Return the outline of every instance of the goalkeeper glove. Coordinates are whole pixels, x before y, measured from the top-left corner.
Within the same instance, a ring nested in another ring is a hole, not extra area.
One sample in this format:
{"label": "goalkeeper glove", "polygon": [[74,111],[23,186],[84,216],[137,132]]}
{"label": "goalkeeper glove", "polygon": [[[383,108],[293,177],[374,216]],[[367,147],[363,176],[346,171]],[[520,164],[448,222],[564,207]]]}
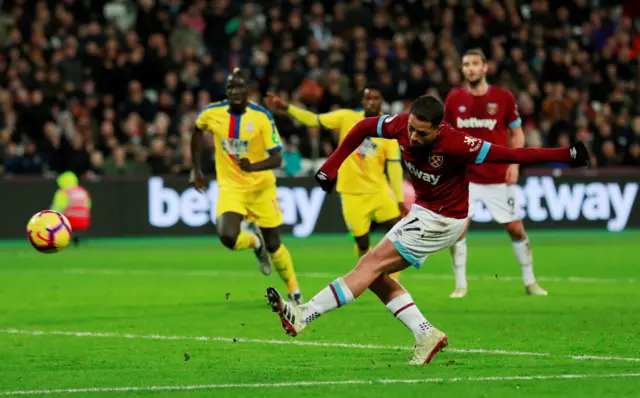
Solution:
{"label": "goalkeeper glove", "polygon": [[586,147],[583,143],[578,141],[572,145],[569,149],[570,153],[570,162],[569,162],[572,167],[583,167],[589,165],[589,156],[588,151]]}
{"label": "goalkeeper glove", "polygon": [[327,174],[320,170],[315,174],[315,179],[323,190],[326,192],[330,193],[332,192],[335,185],[336,181],[335,179],[330,179]]}

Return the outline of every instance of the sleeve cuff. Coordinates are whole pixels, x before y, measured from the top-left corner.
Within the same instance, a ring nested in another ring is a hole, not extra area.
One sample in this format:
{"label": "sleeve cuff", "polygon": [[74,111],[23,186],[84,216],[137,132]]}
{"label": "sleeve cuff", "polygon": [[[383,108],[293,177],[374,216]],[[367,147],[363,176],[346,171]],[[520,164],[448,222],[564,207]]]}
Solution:
{"label": "sleeve cuff", "polygon": [[522,121],[521,118],[519,118],[508,124],[509,129],[510,128],[514,128],[519,127],[522,125]]}
{"label": "sleeve cuff", "polygon": [[475,164],[479,164],[483,163],[489,150],[492,144],[486,141],[483,144],[477,157],[476,156]]}
{"label": "sleeve cuff", "polygon": [[377,133],[378,137],[382,137],[382,125],[384,121],[387,117],[388,115],[385,114],[385,115],[380,116],[380,117],[377,124]]}

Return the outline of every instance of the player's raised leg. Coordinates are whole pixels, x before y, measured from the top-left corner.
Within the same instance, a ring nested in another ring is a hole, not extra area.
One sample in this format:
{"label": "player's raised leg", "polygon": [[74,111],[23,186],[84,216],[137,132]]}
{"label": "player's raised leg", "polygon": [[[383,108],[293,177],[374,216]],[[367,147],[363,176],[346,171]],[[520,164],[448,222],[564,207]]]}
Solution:
{"label": "player's raised leg", "polygon": [[273,265],[283,281],[286,285],[288,292],[288,299],[293,303],[302,304],[302,296],[296,276],[291,254],[284,244],[281,243],[280,235],[277,228],[261,228],[266,244],[266,248]]}
{"label": "player's raised leg", "polygon": [[309,302],[300,306],[285,302],[274,288],[267,289],[267,295],[269,302],[274,310],[280,316],[282,325],[287,334],[295,337],[310,323],[322,315],[353,302],[357,298],[366,290],[371,287],[386,305],[389,310],[414,333],[418,345],[411,363],[421,364],[429,362],[437,352],[448,344],[446,335],[433,327],[422,315],[405,289],[387,274],[401,271],[410,265],[398,251],[393,243],[386,236],[377,246],[360,259],[356,267],[346,276],[338,278],[328,286],[315,295]]}
{"label": "player's raised leg", "polygon": [[216,225],[219,238],[222,244],[228,248],[234,250],[238,250],[253,249],[260,264],[261,271],[266,275],[271,274],[271,262],[267,253],[265,243],[261,234],[252,232],[249,227],[247,231],[241,228],[245,215],[234,212],[224,212],[218,216]]}
{"label": "player's raised leg", "polygon": [[388,274],[405,270],[410,264],[419,269],[429,254],[450,246],[464,230],[465,220],[447,218],[415,205],[411,213],[395,226],[375,248],[360,259],[356,267],[347,275],[337,279],[321,291],[307,303],[301,306],[285,302],[273,288],[267,289],[267,296],[272,307],[280,317],[283,328],[289,335],[296,336],[310,323],[322,315],[352,302],[368,288],[372,289],[385,304],[390,311],[416,335],[417,344],[412,363],[428,363],[439,350],[447,344],[447,337],[431,325],[418,310],[411,297],[403,287]]}
{"label": "player's raised leg", "polygon": [[506,224],[506,229],[511,238],[513,250],[516,258],[520,266],[525,287],[526,293],[530,295],[548,296],[548,292],[541,287],[536,281],[533,270],[533,261],[531,247],[522,221],[518,220]]}
{"label": "player's raised leg", "polygon": [[450,294],[449,298],[464,298],[467,294],[467,279],[466,274],[467,252],[466,236],[469,228],[470,221],[468,221],[464,232],[456,242],[450,249],[452,261],[452,265],[455,281],[455,286],[454,291]]}

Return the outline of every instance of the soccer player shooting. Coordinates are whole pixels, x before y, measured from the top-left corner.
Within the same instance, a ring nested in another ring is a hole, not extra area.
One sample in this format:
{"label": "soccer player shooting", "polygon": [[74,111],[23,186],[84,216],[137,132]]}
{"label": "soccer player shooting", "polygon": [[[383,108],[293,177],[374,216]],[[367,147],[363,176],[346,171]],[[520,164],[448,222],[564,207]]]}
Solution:
{"label": "soccer player shooting", "polygon": [[[462,69],[467,87],[451,92],[445,102],[445,121],[464,133],[499,145],[519,148],[524,146],[524,135],[516,102],[511,92],[488,84],[486,78],[488,66],[485,56],[480,50],[471,50],[466,52],[462,59]],[[516,258],[520,265],[526,294],[546,296],[547,292],[536,282],[533,270],[533,260],[529,242],[524,226],[519,214],[520,208],[514,186],[518,179],[519,171],[519,164],[485,164],[469,165],[469,223],[475,212],[475,208],[478,201],[484,204],[495,221],[504,226],[512,241],[512,247]],[[469,225],[467,229],[451,248],[452,262],[455,279],[455,288],[449,297],[454,298],[466,297],[467,292],[466,266],[467,260],[466,236]]]}
{"label": "soccer player shooting", "polygon": [[[407,211],[404,202],[404,195],[402,187],[403,175],[398,144],[396,140],[387,140],[376,137],[367,137],[363,142],[345,161],[338,174],[337,190],[340,194],[344,220],[347,227],[354,237],[357,256],[361,257],[371,249],[369,235],[372,219],[387,230],[391,229]],[[322,127],[328,130],[338,130],[341,143],[355,124],[367,117],[380,116],[383,102],[382,90],[378,85],[370,83],[365,87],[362,97],[362,109],[342,109],[327,113],[317,114],[289,104],[277,95],[271,93],[267,94],[266,103],[286,112],[292,117],[309,127]],[[385,175],[385,165],[387,170],[387,175]]]}
{"label": "soccer player shooting", "polygon": [[[210,132],[214,135],[215,163],[219,192],[216,212],[218,236],[223,245],[232,250],[253,249],[262,274],[271,275],[273,265],[287,286],[290,301],[301,302],[302,298],[289,251],[281,242],[278,227],[284,222],[277,196],[276,179],[273,170],[282,164],[281,141],[272,116],[267,110],[248,101],[248,89],[245,78],[237,68],[228,78],[226,84],[227,100],[209,105],[198,116],[191,140],[191,148],[194,166],[190,176],[190,182],[200,193],[207,189],[201,167],[202,150],[204,145],[204,132]],[[242,229],[242,223],[245,218],[249,220],[248,231]]]}
{"label": "soccer player shooting", "polygon": [[410,173],[417,198],[409,213],[367,254],[361,258],[355,268],[345,276],[338,278],[312,298],[308,303],[301,305],[284,301],[274,288],[268,288],[266,296],[274,312],[279,315],[282,326],[288,335],[295,336],[304,330],[309,323],[328,312],[351,303],[367,289],[375,293],[393,315],[412,331],[417,341],[411,364],[427,364],[448,342],[448,337],[430,323],[418,309],[409,293],[389,275],[413,266],[419,269],[430,254],[448,248],[456,242],[466,228],[468,212],[468,164],[495,163],[499,164],[530,163],[546,161],[567,162],[574,166],[586,166],[588,157],[586,148],[580,143],[564,148],[508,148],[466,135],[443,123],[444,107],[439,100],[431,96],[422,96],[413,102],[408,114],[367,118],[357,124],[316,174],[316,179],[325,191],[332,192],[340,165],[368,137],[379,137],[398,140],[402,157]]}

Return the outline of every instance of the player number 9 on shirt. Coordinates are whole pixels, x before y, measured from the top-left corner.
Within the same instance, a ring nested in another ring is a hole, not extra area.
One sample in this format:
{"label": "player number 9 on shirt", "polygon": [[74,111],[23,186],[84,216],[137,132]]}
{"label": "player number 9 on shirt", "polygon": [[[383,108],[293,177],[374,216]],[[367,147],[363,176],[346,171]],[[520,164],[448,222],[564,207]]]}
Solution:
{"label": "player number 9 on shirt", "polygon": [[26,226],[27,237],[32,246],[39,252],[47,254],[51,254],[59,252],[68,246],[71,239],[72,230],[69,222],[65,216],[57,212],[50,210],[46,210],[33,215]]}

